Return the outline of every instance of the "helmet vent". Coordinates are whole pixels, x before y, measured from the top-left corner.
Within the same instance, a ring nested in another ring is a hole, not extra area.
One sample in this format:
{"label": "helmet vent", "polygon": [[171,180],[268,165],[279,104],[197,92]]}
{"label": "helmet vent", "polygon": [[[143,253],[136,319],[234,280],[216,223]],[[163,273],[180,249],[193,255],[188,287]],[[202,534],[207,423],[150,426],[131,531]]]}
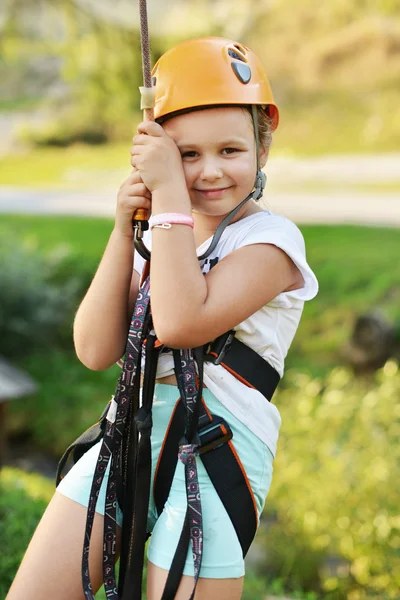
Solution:
{"label": "helmet vent", "polygon": [[230,56],[235,59],[239,60],[243,62],[247,62],[243,56],[234,50],[233,49],[229,49],[228,52],[229,56]]}
{"label": "helmet vent", "polygon": [[246,54],[246,52],[245,47],[244,47],[241,45],[236,43],[236,44],[233,45],[239,52],[245,56]]}
{"label": "helmet vent", "polygon": [[249,82],[251,78],[251,71],[250,67],[246,64],[242,64],[241,62],[232,62],[231,65],[234,72],[239,81],[244,84],[250,83]]}

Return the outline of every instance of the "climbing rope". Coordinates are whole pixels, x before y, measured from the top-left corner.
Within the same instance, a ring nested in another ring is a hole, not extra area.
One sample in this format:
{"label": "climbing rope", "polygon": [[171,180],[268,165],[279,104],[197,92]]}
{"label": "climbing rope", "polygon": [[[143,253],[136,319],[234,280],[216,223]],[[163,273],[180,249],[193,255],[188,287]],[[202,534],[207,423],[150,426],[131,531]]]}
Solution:
{"label": "climbing rope", "polygon": [[[146,0],[139,0],[140,24],[141,49],[142,57],[143,85],[140,89],[141,97],[141,108],[144,112],[144,120],[148,120],[154,121],[155,87],[152,85],[151,68],[151,59],[150,42],[148,26],[147,5]],[[133,218],[133,226],[135,234],[135,247],[141,256],[146,260],[150,260],[150,254],[143,242],[143,234],[148,228],[148,217],[146,209],[139,209],[135,211]]]}

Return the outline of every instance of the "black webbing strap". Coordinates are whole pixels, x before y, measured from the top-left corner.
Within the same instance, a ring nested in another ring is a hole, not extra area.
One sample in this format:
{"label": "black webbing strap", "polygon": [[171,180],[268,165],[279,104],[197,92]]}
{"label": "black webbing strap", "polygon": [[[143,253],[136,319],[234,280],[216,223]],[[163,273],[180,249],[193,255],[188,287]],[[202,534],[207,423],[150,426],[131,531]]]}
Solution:
{"label": "black webbing strap", "polygon": [[[133,514],[129,515],[129,533],[124,540],[126,544],[121,544],[121,557],[127,562],[123,566],[124,575],[123,580],[119,582],[120,592],[122,600],[140,600],[141,596],[143,568],[144,564],[144,547],[148,537],[147,526],[147,520],[151,480],[151,442],[152,420],[152,409],[158,357],[159,348],[155,347],[156,337],[153,329],[146,338],[146,355],[142,403],[134,418],[135,426],[140,435],[136,455],[136,464],[134,469],[135,477],[133,484],[134,501],[133,506]],[[125,521],[126,515],[124,506],[124,523],[123,532],[125,528]]]}
{"label": "black webbing strap", "polygon": [[231,441],[214,450],[200,455],[209,476],[232,522],[240,543],[244,557],[245,557],[257,531],[258,519],[254,497],[243,467]]}
{"label": "black webbing strap", "polygon": [[[118,598],[122,597],[127,572],[132,562],[131,549],[131,540],[133,533],[133,523],[135,507],[136,471],[139,440],[139,433],[135,424],[134,417],[139,411],[140,394],[141,358],[144,347],[141,343],[140,358],[137,366],[136,374],[124,426],[124,435],[122,441],[120,455],[117,462],[116,477],[116,483],[117,497],[123,512],[123,521],[121,534],[120,565],[118,583]],[[143,324],[142,337],[143,342],[147,337],[151,325],[151,317],[149,313]],[[126,366],[130,371],[133,365],[128,362]]]}
{"label": "black webbing strap", "polygon": [[[210,413],[206,409],[204,402],[200,405],[199,436],[201,445],[200,456],[212,482],[233,524],[243,551],[243,556],[245,556],[256,533],[258,520],[253,495],[243,468],[232,443],[229,439],[230,426],[221,418]],[[176,466],[178,450],[183,428],[185,424],[185,412],[183,404],[179,401],[171,418],[168,433],[159,460],[153,489],[154,499],[159,516],[168,498]]]}
{"label": "black webbing strap", "polygon": [[237,339],[234,331],[229,331],[218,338],[210,344],[204,360],[216,364],[220,364],[234,375],[237,379],[259,391],[270,401],[280,380],[280,376],[276,370],[264,359],[255,351],[248,346]]}

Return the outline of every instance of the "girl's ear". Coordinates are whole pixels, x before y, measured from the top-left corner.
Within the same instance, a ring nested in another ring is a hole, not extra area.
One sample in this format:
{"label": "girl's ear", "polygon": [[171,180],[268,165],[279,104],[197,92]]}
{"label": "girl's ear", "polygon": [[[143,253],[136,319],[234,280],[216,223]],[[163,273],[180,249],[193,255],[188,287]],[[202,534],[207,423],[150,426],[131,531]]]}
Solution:
{"label": "girl's ear", "polygon": [[266,165],[268,158],[269,152],[269,148],[261,147],[259,156],[260,166],[262,168]]}

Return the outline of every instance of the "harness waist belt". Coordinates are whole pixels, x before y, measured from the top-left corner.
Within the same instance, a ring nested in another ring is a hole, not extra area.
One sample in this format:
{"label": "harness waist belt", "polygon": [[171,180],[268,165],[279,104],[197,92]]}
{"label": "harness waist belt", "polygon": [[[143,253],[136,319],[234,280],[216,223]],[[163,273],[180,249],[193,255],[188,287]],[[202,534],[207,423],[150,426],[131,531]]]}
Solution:
{"label": "harness waist belt", "polygon": [[233,330],[224,334],[209,344],[206,353],[204,360],[217,365],[220,364],[238,379],[246,385],[260,391],[270,402],[280,380],[280,376],[276,370],[264,359],[256,352],[248,346],[237,339]]}

